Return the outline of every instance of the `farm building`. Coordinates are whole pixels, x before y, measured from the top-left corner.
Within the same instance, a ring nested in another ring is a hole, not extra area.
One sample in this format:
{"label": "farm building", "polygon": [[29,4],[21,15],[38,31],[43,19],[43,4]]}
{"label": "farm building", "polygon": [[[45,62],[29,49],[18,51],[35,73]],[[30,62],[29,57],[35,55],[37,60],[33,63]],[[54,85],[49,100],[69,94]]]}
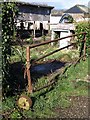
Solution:
{"label": "farm building", "polygon": [[19,9],[19,14],[17,18],[17,26],[18,30],[24,29],[23,30],[24,32],[24,30],[26,31],[27,30],[31,32],[33,32],[34,36],[39,34],[38,33],[38,32],[42,34],[43,30],[44,31],[48,32],[49,28],[48,22],[49,24],[50,20],[51,11],[54,7],[46,5],[47,4],[37,4],[35,3],[31,4],[33,3],[18,2],[17,1],[17,5]]}
{"label": "farm building", "polygon": [[[54,24],[51,23],[51,24],[50,28],[52,32],[51,36],[51,40],[54,40],[55,38],[55,34],[59,34],[58,35],[60,38],[65,37],[74,33],[75,29],[75,24],[73,22],[74,19],[76,22],[88,20],[89,10],[89,8],[84,5],[76,5],[67,10],[63,11],[61,18],[58,23]],[[65,45],[69,45],[69,44],[72,39],[68,38],[64,39],[64,40],[59,42],[59,47],[61,48],[67,46]]]}
{"label": "farm building", "polygon": [[[51,34],[51,40],[54,40],[56,35],[57,36],[60,38],[68,36],[73,34],[75,29],[75,26],[73,22],[73,17],[72,16],[68,14],[63,14],[63,12],[61,17],[60,15],[60,20],[59,18],[57,23],[50,23],[50,30],[52,31]],[[60,43],[58,44],[60,48],[62,48],[70,44],[70,41],[73,39],[69,38],[66,38],[64,39],[58,42]],[[53,43],[52,44],[53,46]]]}
{"label": "farm building", "polygon": [[78,5],[78,4],[74,6],[64,12],[65,13],[69,14],[73,17],[76,22],[81,21],[88,20],[89,10],[89,8],[87,6],[83,5]]}
{"label": "farm building", "polygon": [[52,9],[51,13],[50,22],[51,23],[59,23],[60,20],[63,14],[64,10]]}

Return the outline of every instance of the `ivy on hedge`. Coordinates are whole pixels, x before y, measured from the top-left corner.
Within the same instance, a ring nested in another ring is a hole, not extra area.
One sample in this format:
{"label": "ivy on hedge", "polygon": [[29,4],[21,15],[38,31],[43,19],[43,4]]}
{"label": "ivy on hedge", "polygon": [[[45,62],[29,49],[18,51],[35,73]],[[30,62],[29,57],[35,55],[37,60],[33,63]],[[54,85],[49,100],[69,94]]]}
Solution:
{"label": "ivy on hedge", "polygon": [[[78,34],[82,32],[86,32],[87,33],[86,38],[86,43],[87,49],[89,45],[90,47],[90,22],[86,21],[83,22],[80,22],[76,24],[76,28],[75,32]],[[77,38],[78,36],[78,41],[84,40],[83,39],[83,35],[78,35]]]}
{"label": "ivy on hedge", "polygon": [[3,89],[3,93],[7,92],[9,89],[8,81],[11,79],[10,76],[10,64],[11,48],[11,41],[12,41],[14,37],[15,27],[15,19],[17,12],[16,4],[13,2],[3,2],[2,4],[1,2],[2,8],[2,79],[3,79],[2,83]]}

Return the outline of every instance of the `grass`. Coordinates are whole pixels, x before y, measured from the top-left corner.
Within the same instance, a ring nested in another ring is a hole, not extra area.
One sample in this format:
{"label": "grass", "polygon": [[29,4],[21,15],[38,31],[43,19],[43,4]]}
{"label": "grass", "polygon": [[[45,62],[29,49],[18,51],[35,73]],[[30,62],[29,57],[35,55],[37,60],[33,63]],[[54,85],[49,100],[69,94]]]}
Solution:
{"label": "grass", "polygon": [[[53,118],[58,115],[53,111],[53,110],[58,107],[65,108],[70,106],[71,104],[69,100],[68,101],[68,97],[73,96],[88,96],[88,83],[83,80],[86,79],[88,72],[88,59],[87,57],[86,61],[81,60],[81,62],[76,65],[76,67],[73,66],[73,65],[69,68],[67,70],[62,76],[58,76],[57,78],[54,78],[58,81],[51,87],[49,87],[37,92],[31,94],[30,96],[32,100],[34,103],[33,107],[29,110],[28,111],[22,110],[19,109],[16,105],[16,99],[18,99],[18,95],[17,95],[13,97],[9,97],[4,101],[3,102],[3,109],[4,111],[11,110],[12,108],[13,112],[8,116],[11,118],[22,118],[22,114],[24,117],[31,118]],[[55,59],[64,61],[68,62],[75,61],[79,54],[77,50],[73,50],[71,51],[67,50],[66,52],[64,51],[56,53],[55,54],[48,57],[45,60]],[[56,47],[51,47],[49,44],[48,46],[40,47],[40,49],[32,49],[31,52],[31,59],[35,59],[51,51],[56,49]],[[38,87],[41,86],[42,86],[47,83],[48,79],[48,76],[43,77],[38,79],[34,86]],[[20,56],[17,54],[15,52],[11,58],[11,62],[20,60]],[[25,63],[25,49],[23,49],[23,60]],[[22,49],[18,46],[17,45],[17,49],[21,50]],[[22,93],[25,94],[26,94],[26,92]],[[80,81],[77,80],[79,79]],[[40,62],[42,62],[41,60]],[[46,49],[47,48],[49,49]]]}
{"label": "grass", "polygon": [[[63,62],[63,60],[67,62],[68,61],[72,61],[73,57],[75,61],[75,58],[78,58],[79,54],[80,53],[76,50],[70,50],[72,51],[68,50],[62,50],[64,51],[60,51],[49,56],[47,56],[47,57],[43,59],[43,61],[47,61],[51,59],[53,59],[62,60]],[[30,52],[30,56],[31,60],[36,59],[42,56],[55,50],[58,49],[57,46],[52,46],[49,44],[50,45],[46,45],[31,49]],[[15,46],[17,47],[13,47],[11,59],[11,63],[14,62],[20,61],[21,60],[25,62],[26,60],[26,47],[28,46],[24,46],[23,48],[19,46]],[[39,61],[42,62],[42,60]]]}

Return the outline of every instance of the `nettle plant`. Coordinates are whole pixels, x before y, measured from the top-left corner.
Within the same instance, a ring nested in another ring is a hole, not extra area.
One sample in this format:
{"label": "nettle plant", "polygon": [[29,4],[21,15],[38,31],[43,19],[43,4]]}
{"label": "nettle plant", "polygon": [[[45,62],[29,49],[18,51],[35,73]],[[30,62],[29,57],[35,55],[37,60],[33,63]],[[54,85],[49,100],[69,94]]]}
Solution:
{"label": "nettle plant", "polygon": [[2,80],[3,78],[2,84],[3,88],[2,92],[3,90],[3,96],[5,92],[6,93],[9,89],[8,81],[11,79],[10,74],[10,64],[11,48],[11,41],[14,39],[15,35],[15,18],[18,11],[17,12],[16,4],[13,2],[3,2],[2,4],[1,2],[2,10]]}

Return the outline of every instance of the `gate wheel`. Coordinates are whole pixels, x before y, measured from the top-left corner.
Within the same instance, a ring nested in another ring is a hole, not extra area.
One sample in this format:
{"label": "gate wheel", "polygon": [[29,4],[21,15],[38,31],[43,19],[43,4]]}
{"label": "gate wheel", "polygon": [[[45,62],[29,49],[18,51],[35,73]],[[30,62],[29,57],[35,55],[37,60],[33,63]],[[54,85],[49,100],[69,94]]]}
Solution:
{"label": "gate wheel", "polygon": [[18,98],[17,104],[19,107],[20,108],[26,110],[30,110],[28,109],[32,106],[32,102],[31,98],[27,97],[29,96],[21,95],[23,96],[20,96],[19,100]]}

